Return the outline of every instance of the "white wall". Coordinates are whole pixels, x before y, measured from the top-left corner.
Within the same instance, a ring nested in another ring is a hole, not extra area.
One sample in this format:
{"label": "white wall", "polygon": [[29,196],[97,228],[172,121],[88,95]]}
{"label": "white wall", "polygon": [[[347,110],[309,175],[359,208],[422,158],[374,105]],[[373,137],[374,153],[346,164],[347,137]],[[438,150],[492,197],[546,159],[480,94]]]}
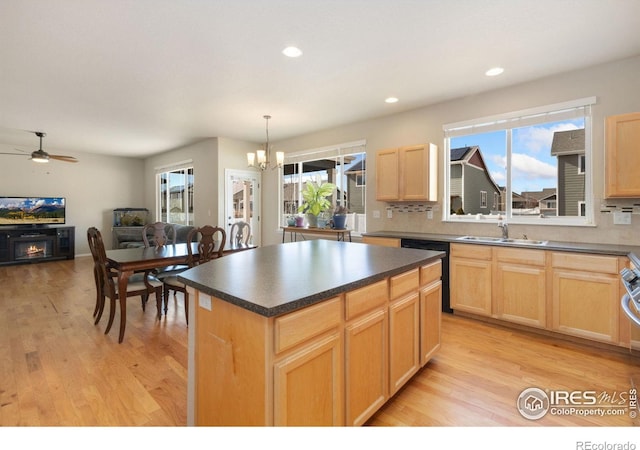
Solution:
{"label": "white wall", "polygon": [[[94,226],[101,230],[107,247],[111,248],[112,210],[121,207],[144,207],[143,160],[130,158],[103,156],[84,153],[71,155],[79,159],[79,163],[67,163],[53,160],[43,165],[32,162],[26,157],[20,157],[0,155],[2,163],[0,167],[0,196],[53,196],[66,197],[66,219],[67,225],[75,226],[76,255],[89,254],[86,232],[89,227]],[[0,145],[0,152],[12,152],[10,146]]]}
{"label": "white wall", "polygon": [[[598,212],[604,192],[604,118],[609,115],[640,111],[640,91],[638,83],[640,56],[478,95],[466,97],[404,113],[342,126],[275,143],[279,151],[291,152],[365,139],[368,153],[367,222],[369,231],[387,230],[465,234],[494,234],[493,225],[445,223],[437,217],[428,221],[423,214],[394,214],[393,219],[373,219],[372,210],[384,211],[386,204],[375,200],[375,153],[377,149],[428,142],[436,143],[442,153],[443,145],[442,124],[486,116],[585,97],[597,96],[597,103],[593,109],[594,196],[596,228],[514,226],[510,230],[514,237],[524,232],[532,239],[539,238],[583,242],[626,243],[640,246],[640,217],[633,215],[631,226],[613,225],[611,215]],[[85,229],[95,225],[103,231],[107,247],[111,245],[112,210],[119,207],[147,207],[155,215],[155,167],[193,158],[196,178],[195,203],[195,225],[224,222],[224,168],[246,169],[246,152],[258,149],[258,144],[222,138],[211,138],[189,146],[150,157],[145,160],[88,154],[71,154],[81,161],[76,164],[53,161],[46,165],[37,165],[26,158],[0,155],[0,195],[17,196],[63,196],[67,198],[67,224],[76,226],[76,254],[89,254]],[[262,178],[262,245],[280,243],[282,235],[279,229],[277,171],[264,171]],[[0,144],[0,152],[13,152],[13,147]],[[440,181],[444,171],[440,166]]]}
{"label": "white wall", "polygon": [[228,168],[245,170],[247,166],[246,152],[255,151],[258,144],[226,138],[210,138],[188,146],[166,152],[147,158],[145,162],[145,204],[152,212],[152,220],[155,220],[156,168],[174,164],[183,161],[192,160],[194,169],[194,221],[196,226],[208,225],[219,225],[224,227],[225,219],[224,207],[225,183],[225,175],[224,170]]}
{"label": "white wall", "polygon": [[[439,196],[443,193],[443,171],[442,162],[444,143],[442,125],[445,124],[587,97],[596,96],[597,102],[593,109],[593,155],[595,227],[583,228],[570,227],[513,225],[510,230],[514,237],[525,233],[530,238],[582,242],[598,242],[640,245],[640,217],[633,215],[631,226],[613,225],[611,214],[600,213],[604,189],[604,120],[606,116],[640,110],[640,91],[638,81],[640,70],[640,56],[481,94],[461,98],[435,105],[368,121],[342,126],[275,143],[280,151],[290,152],[321,147],[362,139],[367,140],[367,231],[381,230],[457,234],[497,234],[494,224],[445,223],[440,220],[441,213],[435,214],[433,220],[427,220],[425,214],[413,213],[396,213],[392,219],[386,219],[385,209],[386,203],[375,201],[375,152],[379,149],[430,142],[439,146]],[[277,212],[277,196],[264,197],[263,245],[281,241]],[[265,187],[271,188],[275,185],[276,175],[268,173],[264,180]],[[382,211],[380,219],[373,219],[372,210]],[[441,211],[443,203],[441,199],[438,203]]]}

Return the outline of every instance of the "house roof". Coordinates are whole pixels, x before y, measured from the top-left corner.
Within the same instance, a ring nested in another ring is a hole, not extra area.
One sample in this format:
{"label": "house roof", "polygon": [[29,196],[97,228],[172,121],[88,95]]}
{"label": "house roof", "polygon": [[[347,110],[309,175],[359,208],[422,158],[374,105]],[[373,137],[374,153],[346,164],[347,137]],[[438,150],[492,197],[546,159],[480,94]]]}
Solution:
{"label": "house roof", "polygon": [[554,132],[551,150],[551,155],[555,156],[562,155],[585,153],[585,130],[583,127],[582,129],[570,130],[558,132]]}

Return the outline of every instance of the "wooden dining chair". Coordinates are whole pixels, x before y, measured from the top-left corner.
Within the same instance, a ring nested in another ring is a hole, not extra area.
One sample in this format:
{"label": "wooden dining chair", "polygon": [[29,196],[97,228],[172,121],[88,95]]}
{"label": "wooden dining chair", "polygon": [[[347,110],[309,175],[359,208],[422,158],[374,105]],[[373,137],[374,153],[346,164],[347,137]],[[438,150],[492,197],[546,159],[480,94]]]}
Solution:
{"label": "wooden dining chair", "polygon": [[[95,324],[98,324],[103,313],[106,297],[110,299],[109,321],[105,330],[105,335],[109,332],[112,326],[115,316],[116,302],[120,299],[118,289],[117,272],[110,267],[107,259],[104,243],[100,231],[94,227],[90,227],[87,232],[89,246],[94,262],[94,274],[97,293],[96,304],[94,311]],[[150,294],[156,294],[157,317],[161,318],[162,282],[148,273],[138,273],[131,276],[128,281],[126,298],[140,296],[143,312]]]}
{"label": "wooden dining chair", "polygon": [[[191,247],[188,248],[188,264],[190,268],[209,261],[216,258],[222,257],[226,241],[226,233],[223,228],[207,225],[199,228],[195,228],[189,233],[187,242],[197,242],[197,252],[195,255]],[[165,311],[166,313],[167,304],[170,291],[174,291],[174,299],[177,292],[183,292],[186,322],[188,326],[189,297],[185,284],[179,281],[176,274],[162,279],[164,286]]]}
{"label": "wooden dining chair", "polygon": [[169,223],[159,222],[155,222],[144,226],[142,230],[142,236],[145,247],[155,246],[156,247],[162,247],[162,246],[175,243],[176,234],[173,225]]}
{"label": "wooden dining chair", "polygon": [[248,244],[251,238],[251,227],[249,223],[243,221],[239,221],[234,223],[231,227],[229,235],[229,240],[230,244],[234,245],[243,244]]}

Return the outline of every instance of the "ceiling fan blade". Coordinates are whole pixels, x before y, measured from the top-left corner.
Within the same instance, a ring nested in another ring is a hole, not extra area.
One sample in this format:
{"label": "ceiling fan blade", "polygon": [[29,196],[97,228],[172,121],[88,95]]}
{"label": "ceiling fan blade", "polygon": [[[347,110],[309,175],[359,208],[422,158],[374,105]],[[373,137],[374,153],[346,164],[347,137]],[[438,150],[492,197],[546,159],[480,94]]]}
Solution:
{"label": "ceiling fan blade", "polygon": [[66,162],[77,163],[78,161],[75,157],[69,156],[57,155],[53,155],[49,154],[49,159],[52,159]]}
{"label": "ceiling fan blade", "polygon": [[0,152],[0,154],[4,155],[8,155],[23,156],[27,156],[26,154],[20,153],[12,153]]}

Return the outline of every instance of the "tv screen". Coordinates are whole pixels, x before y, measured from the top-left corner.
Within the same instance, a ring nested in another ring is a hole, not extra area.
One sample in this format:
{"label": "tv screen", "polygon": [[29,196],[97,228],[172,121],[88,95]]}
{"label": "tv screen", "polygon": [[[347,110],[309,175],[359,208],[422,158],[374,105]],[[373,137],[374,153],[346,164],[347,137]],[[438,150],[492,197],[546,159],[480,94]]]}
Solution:
{"label": "tv screen", "polygon": [[61,197],[0,197],[0,225],[36,225],[65,224],[65,198]]}

